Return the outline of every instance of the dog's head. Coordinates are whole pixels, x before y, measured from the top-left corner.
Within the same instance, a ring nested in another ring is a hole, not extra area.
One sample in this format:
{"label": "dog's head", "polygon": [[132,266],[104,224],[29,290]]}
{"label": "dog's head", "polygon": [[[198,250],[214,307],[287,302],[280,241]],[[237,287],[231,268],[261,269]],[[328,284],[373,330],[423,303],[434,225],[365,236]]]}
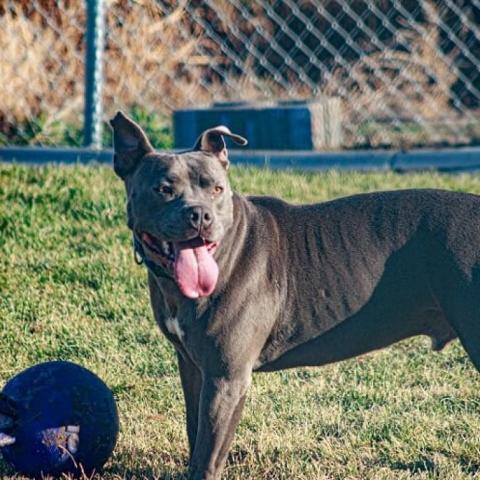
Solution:
{"label": "dog's head", "polygon": [[221,126],[209,129],[202,133],[191,151],[179,154],[156,152],[140,126],[120,112],[110,122],[113,129],[114,147],[114,170],[126,183],[128,224],[136,238],[142,244],[145,254],[175,280],[182,293],[191,299],[210,295],[214,290],[218,276],[218,267],[213,254],[233,220],[232,192],[227,178],[228,158],[224,137],[228,137],[240,145],[248,143],[243,137],[231,133],[227,127]]}

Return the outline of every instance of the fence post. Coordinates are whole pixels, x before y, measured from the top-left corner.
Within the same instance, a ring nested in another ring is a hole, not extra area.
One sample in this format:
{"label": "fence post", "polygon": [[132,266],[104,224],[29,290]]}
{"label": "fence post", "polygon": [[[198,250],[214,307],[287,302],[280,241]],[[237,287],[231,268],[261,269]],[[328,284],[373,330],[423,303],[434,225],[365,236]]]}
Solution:
{"label": "fence post", "polygon": [[103,58],[105,27],[105,15],[104,0],[86,0],[87,14],[86,48],[85,65],[85,92],[84,115],[84,146],[100,149],[102,144],[102,104]]}

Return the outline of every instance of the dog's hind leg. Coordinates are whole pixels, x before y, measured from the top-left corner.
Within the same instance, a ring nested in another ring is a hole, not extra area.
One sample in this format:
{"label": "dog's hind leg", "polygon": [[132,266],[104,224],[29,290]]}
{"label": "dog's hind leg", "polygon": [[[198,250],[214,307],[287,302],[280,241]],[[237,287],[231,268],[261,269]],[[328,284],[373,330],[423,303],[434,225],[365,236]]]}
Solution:
{"label": "dog's hind leg", "polygon": [[461,343],[477,370],[480,371],[480,297],[476,300],[477,306],[471,304],[466,308],[447,311],[447,317],[451,322],[453,327],[457,333]]}
{"label": "dog's hind leg", "polygon": [[434,290],[438,303],[441,307],[447,321],[458,336],[463,347],[477,370],[480,371],[480,275],[476,275],[474,270],[468,275],[462,275],[457,271],[453,272],[450,270],[449,275],[442,277],[439,274],[434,282]]}

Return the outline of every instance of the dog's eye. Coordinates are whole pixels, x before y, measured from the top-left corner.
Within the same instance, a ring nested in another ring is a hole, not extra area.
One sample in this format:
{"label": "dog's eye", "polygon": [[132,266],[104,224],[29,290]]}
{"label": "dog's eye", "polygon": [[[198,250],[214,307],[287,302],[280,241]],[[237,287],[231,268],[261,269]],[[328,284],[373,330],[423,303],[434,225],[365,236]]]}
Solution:
{"label": "dog's eye", "polygon": [[173,188],[169,185],[161,185],[159,186],[154,188],[154,190],[158,193],[168,196],[170,196],[174,194],[174,192]]}
{"label": "dog's eye", "polygon": [[216,196],[221,194],[222,192],[223,194],[224,189],[225,188],[220,185],[216,185],[213,190],[213,194]]}

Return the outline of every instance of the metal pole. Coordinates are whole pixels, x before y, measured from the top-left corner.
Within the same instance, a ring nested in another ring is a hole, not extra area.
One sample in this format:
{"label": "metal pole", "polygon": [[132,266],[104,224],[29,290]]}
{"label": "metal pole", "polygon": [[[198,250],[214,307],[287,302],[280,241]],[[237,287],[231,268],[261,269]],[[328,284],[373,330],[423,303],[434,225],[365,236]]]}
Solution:
{"label": "metal pole", "polygon": [[87,12],[86,48],[85,67],[85,98],[84,121],[84,145],[90,147],[100,149],[102,142],[102,107],[103,57],[105,29],[105,15],[104,0],[86,0]]}

